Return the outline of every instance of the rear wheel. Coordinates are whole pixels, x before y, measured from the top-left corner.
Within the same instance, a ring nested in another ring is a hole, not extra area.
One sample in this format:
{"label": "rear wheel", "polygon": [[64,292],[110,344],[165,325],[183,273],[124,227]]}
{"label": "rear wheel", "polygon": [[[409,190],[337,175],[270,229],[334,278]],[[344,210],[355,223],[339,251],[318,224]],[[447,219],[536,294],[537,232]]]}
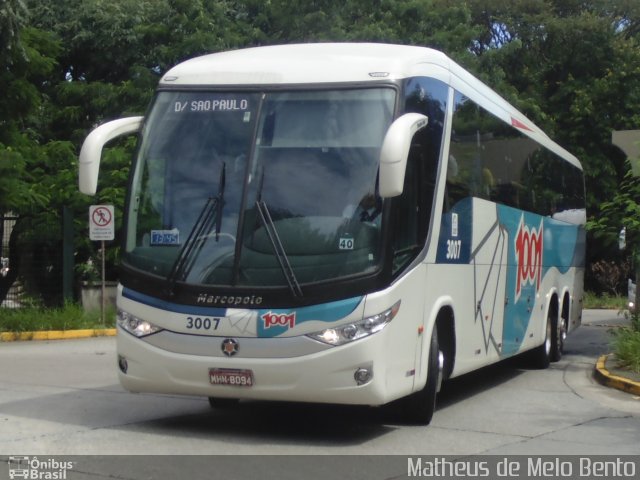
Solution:
{"label": "rear wheel", "polygon": [[401,402],[399,406],[406,420],[411,423],[426,425],[430,423],[435,410],[436,398],[442,376],[443,363],[442,354],[439,349],[438,337],[436,328],[434,328],[431,338],[428,362],[428,371],[426,383],[423,389],[412,394]]}
{"label": "rear wheel", "polygon": [[566,334],[566,330],[564,318],[560,318],[555,320],[556,327],[552,329],[550,358],[552,362],[556,362],[561,360],[563,352],[564,346],[564,341]]}
{"label": "rear wheel", "polygon": [[540,369],[544,369],[548,368],[552,357],[552,346],[555,336],[554,331],[557,323],[554,319],[550,308],[547,317],[545,338],[544,343],[532,351],[531,357],[535,367]]}

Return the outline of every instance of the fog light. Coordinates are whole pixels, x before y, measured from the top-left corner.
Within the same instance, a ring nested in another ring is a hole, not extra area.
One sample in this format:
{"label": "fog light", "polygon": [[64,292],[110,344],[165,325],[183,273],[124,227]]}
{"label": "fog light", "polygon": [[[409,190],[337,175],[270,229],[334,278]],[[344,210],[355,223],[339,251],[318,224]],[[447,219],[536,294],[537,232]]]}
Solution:
{"label": "fog light", "polygon": [[128,363],[125,357],[121,356],[118,356],[118,366],[122,373],[126,374],[128,369]]}
{"label": "fog light", "polygon": [[354,376],[355,382],[356,380],[357,385],[363,385],[369,382],[373,377],[373,373],[371,370],[364,368],[360,368],[355,371]]}

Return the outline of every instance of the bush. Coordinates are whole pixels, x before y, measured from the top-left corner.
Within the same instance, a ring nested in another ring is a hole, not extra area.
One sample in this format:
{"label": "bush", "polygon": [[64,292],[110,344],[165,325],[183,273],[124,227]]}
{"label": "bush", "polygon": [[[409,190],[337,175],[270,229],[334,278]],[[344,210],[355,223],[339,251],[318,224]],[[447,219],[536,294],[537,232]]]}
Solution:
{"label": "bush", "polygon": [[621,368],[626,368],[632,370],[633,372],[640,373],[640,314],[636,312],[629,316],[630,322],[630,326],[619,329],[613,332],[614,339],[613,342],[613,348],[618,364]]}
{"label": "bush", "polygon": [[2,315],[0,315],[0,332],[26,332],[33,331],[90,329],[101,328],[113,328],[115,324],[115,311],[112,307],[105,312],[105,326],[100,321],[100,310],[85,312],[82,306],[74,303],[69,303],[59,308],[29,307],[14,309],[2,309]]}
{"label": "bush", "polygon": [[592,292],[585,291],[584,298],[583,308],[588,309],[611,309],[620,310],[626,308],[627,299],[625,297],[613,295],[607,293],[601,294],[596,294]]}
{"label": "bush", "polygon": [[594,277],[604,291],[608,292],[616,296],[625,291],[627,283],[627,279],[631,270],[629,259],[621,262],[601,260],[592,264],[590,268]]}

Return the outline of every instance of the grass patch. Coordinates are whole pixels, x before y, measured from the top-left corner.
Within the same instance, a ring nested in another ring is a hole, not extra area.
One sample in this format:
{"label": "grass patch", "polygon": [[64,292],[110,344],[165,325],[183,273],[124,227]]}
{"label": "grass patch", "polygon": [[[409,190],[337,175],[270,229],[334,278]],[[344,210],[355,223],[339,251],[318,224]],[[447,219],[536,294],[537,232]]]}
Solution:
{"label": "grass patch", "polygon": [[627,304],[627,298],[622,296],[617,296],[606,293],[604,294],[596,294],[592,292],[584,292],[583,308],[588,309],[604,309],[621,310],[626,308]]}
{"label": "grass patch", "polygon": [[84,311],[83,307],[77,304],[69,303],[63,307],[57,308],[29,307],[14,309],[0,309],[0,332],[21,332],[54,330],[59,331],[86,329],[115,328],[115,307],[107,308],[105,315],[105,324],[102,324],[100,317],[100,310]]}
{"label": "grass patch", "polygon": [[613,332],[614,338],[612,344],[616,358],[619,367],[628,369],[636,373],[640,373],[640,315],[637,313],[630,315],[631,326],[618,329]]}

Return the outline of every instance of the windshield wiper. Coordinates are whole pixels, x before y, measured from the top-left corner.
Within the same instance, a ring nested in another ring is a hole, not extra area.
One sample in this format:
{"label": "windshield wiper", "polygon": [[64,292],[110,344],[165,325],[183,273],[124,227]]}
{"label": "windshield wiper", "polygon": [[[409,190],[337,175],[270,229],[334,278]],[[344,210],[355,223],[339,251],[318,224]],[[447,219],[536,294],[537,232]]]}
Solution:
{"label": "windshield wiper", "polygon": [[300,285],[291,266],[266,203],[262,199],[262,189],[264,182],[264,171],[263,169],[258,190],[257,199],[255,205],[259,218],[265,230],[286,280],[293,296],[296,297],[302,297],[303,295]]}
{"label": "windshield wiper", "polygon": [[268,208],[265,202],[261,200],[257,200],[255,205],[258,215],[270,241],[289,287],[294,297],[302,297],[303,293],[295,275],[276,229]]}
{"label": "windshield wiper", "polygon": [[214,197],[209,197],[201,210],[199,215],[183,247],[180,251],[167,278],[169,286],[169,294],[172,296],[176,283],[180,280],[185,278],[191,270],[198,256],[208,239],[212,229],[215,225],[215,238],[218,242],[221,227],[222,213],[224,202],[224,195],[226,179],[226,163],[223,163],[219,183],[218,194]]}

